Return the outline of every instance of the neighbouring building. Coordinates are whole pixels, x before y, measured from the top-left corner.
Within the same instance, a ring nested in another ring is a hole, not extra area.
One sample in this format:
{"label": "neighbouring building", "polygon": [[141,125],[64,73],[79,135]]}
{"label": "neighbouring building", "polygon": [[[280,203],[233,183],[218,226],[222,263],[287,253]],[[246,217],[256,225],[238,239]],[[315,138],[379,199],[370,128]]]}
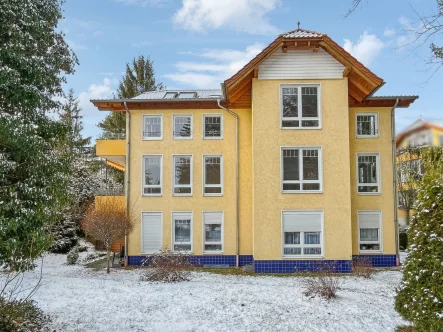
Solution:
{"label": "neighbouring building", "polygon": [[93,100],[93,104],[101,111],[125,112],[127,121],[126,140],[97,140],[97,154],[126,172],[126,208],[140,216],[140,224],[127,238],[127,264],[138,265],[144,257],[165,248],[190,251],[194,261],[203,264],[253,265],[256,272],[290,272],[315,269],[322,262],[335,262],[338,272],[350,272],[353,256],[368,255],[375,266],[393,266],[397,264],[394,164],[395,156],[394,111],[395,107],[408,107],[418,96],[372,96],[385,82],[324,34],[298,29],[280,35],[267,47],[233,76],[221,83],[221,89],[205,90],[170,90],[146,92],[133,99]]}
{"label": "neighbouring building", "polygon": [[408,177],[412,174],[419,176],[423,175],[425,170],[421,161],[420,157],[413,152],[416,149],[420,149],[423,147],[438,146],[443,147],[443,120],[431,120],[420,118],[402,131],[396,136],[397,156],[397,165],[399,172],[397,189],[398,193],[398,222],[401,227],[408,226],[410,217],[415,213],[412,208],[416,194],[416,190],[410,182]]}

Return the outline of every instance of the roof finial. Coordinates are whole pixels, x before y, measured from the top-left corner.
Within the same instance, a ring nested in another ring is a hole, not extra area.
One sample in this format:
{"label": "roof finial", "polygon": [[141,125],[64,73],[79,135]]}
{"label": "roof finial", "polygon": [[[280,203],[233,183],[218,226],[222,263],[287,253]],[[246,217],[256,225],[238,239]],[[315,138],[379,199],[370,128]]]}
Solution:
{"label": "roof finial", "polygon": [[298,30],[300,30],[300,21],[297,22],[298,26]]}

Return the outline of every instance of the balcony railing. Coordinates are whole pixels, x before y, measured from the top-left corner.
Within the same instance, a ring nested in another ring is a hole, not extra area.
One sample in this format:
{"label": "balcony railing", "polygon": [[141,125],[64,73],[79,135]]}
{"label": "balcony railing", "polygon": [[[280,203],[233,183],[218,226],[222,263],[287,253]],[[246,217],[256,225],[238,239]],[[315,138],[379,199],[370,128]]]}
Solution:
{"label": "balcony railing", "polygon": [[105,140],[122,140],[126,139],[126,133],[107,133],[103,135],[104,136],[98,139]]}

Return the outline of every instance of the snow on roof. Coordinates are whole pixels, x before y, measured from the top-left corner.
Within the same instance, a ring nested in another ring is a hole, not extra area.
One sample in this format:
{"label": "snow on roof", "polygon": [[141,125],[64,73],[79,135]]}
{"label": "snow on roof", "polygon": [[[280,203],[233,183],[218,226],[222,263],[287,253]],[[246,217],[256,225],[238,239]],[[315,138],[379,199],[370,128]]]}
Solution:
{"label": "snow on roof", "polygon": [[297,29],[282,34],[281,36],[282,36],[285,38],[318,38],[323,36],[325,34],[317,32],[308,30],[301,29]]}
{"label": "snow on roof", "polygon": [[185,93],[183,94],[190,93],[195,93],[195,98],[185,98],[188,99],[216,99],[222,97],[222,91],[219,89],[201,89],[199,90],[169,90],[153,91],[145,92],[131,99],[142,100],[152,100],[169,99],[164,97],[167,95],[167,93],[169,97],[172,93],[176,93],[175,97],[170,99],[184,99],[180,98],[180,94]]}

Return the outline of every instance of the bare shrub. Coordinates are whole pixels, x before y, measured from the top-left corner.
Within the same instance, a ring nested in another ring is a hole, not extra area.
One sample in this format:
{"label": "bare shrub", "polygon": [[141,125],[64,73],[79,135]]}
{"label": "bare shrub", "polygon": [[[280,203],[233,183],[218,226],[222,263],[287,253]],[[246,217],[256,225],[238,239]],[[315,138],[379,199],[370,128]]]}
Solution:
{"label": "bare shrub", "polygon": [[366,278],[370,278],[371,276],[375,271],[371,260],[370,257],[362,257],[361,256],[353,258],[352,265],[352,273],[357,276]]}
{"label": "bare shrub", "polygon": [[110,197],[102,201],[98,210],[93,203],[88,209],[84,220],[82,223],[82,227],[86,235],[92,237],[97,240],[102,242],[107,252],[107,273],[110,273],[110,255],[112,243],[132,231],[135,225],[135,216],[129,217],[119,201],[118,201]]}
{"label": "bare shrub", "polygon": [[193,268],[190,262],[190,256],[183,252],[172,252],[168,249],[164,249],[160,252],[152,255],[143,260],[141,265],[144,267],[141,279],[147,281],[161,282],[170,283],[186,281],[190,280],[191,276],[190,272]]}
{"label": "bare shrub", "polygon": [[313,272],[311,276],[307,276],[304,281],[305,285],[304,295],[313,297],[315,296],[319,296],[327,300],[334,299],[337,297],[337,292],[339,288],[339,279],[335,271],[337,271],[336,264],[332,263],[321,263]]}

